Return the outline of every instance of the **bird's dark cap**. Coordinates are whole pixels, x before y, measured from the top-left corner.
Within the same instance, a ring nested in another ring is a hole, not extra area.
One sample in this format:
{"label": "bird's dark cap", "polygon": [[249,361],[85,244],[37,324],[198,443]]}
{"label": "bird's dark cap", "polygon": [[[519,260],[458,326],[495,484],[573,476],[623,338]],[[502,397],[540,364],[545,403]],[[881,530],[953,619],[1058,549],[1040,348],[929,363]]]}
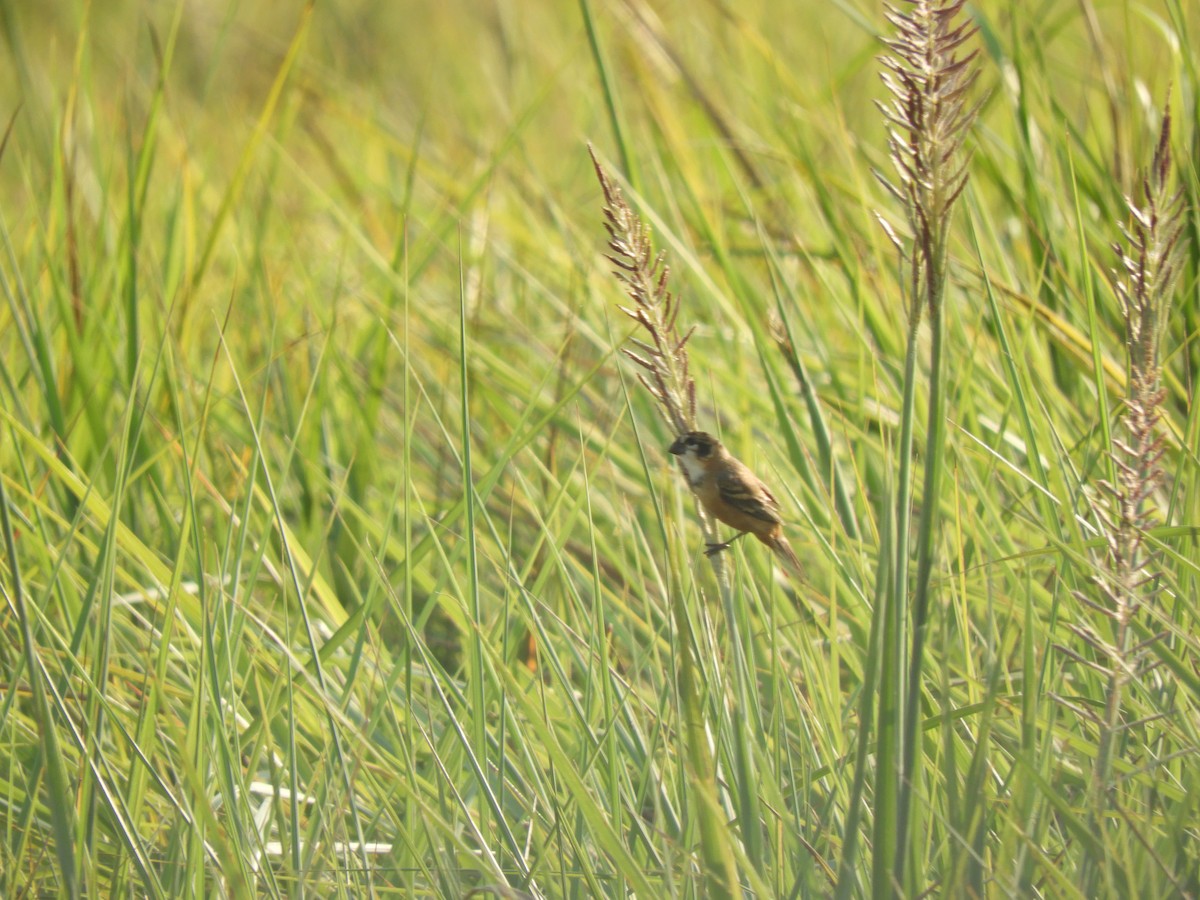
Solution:
{"label": "bird's dark cap", "polygon": [[714,437],[706,432],[692,431],[679,436],[668,449],[670,453],[676,455],[684,455],[689,447],[699,449],[699,456],[705,456],[711,448],[718,443]]}

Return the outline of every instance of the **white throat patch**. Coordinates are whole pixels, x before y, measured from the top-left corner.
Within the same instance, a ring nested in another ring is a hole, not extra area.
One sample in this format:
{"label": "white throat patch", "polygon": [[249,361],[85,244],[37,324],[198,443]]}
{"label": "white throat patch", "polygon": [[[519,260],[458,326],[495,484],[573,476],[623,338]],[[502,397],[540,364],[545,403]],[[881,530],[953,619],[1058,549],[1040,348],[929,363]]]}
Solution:
{"label": "white throat patch", "polygon": [[705,473],[705,468],[696,457],[694,450],[688,449],[684,454],[679,457],[683,465],[689,483],[695,484],[702,480]]}

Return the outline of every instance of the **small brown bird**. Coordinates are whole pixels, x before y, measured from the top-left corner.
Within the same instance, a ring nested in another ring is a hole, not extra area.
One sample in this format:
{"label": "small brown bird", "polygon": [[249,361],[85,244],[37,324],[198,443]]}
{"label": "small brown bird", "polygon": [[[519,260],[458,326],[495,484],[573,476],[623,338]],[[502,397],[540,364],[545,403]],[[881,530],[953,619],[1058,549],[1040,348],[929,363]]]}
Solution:
{"label": "small brown bird", "polygon": [[725,549],[748,532],[769,547],[788,571],[797,577],[801,575],[800,563],[783,534],[778,502],[765,484],[742,463],[731,455],[716,438],[706,432],[689,432],[676,439],[669,449],[670,453],[679,457],[689,484],[708,514],[740,532],[727,542],[707,545],[706,555],[712,555]]}

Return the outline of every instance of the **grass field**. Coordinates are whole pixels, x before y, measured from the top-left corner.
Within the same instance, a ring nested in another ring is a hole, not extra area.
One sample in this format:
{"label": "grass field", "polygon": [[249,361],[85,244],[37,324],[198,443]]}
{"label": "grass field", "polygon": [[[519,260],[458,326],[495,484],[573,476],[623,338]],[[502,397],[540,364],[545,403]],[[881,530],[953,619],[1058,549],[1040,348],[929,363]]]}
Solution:
{"label": "grass field", "polygon": [[[1185,0],[979,0],[957,16],[979,28],[967,41],[961,145],[943,164],[968,166],[956,205],[914,217],[926,177],[894,166],[914,150],[902,120],[889,148],[881,41],[896,31],[876,2],[611,0],[423,2],[1,3],[0,308],[0,897],[1160,897],[1200,895],[1200,419],[1193,401],[1200,354],[1200,7]],[[646,337],[606,256],[605,202],[587,144],[667,261],[702,429],[714,433],[776,490],[804,576],[788,580],[763,545],[741,540],[711,562],[701,551],[713,537],[667,449],[676,435],[623,351]],[[928,278],[914,278],[925,220],[940,228]],[[1158,143],[1170,110],[1169,163]]]}

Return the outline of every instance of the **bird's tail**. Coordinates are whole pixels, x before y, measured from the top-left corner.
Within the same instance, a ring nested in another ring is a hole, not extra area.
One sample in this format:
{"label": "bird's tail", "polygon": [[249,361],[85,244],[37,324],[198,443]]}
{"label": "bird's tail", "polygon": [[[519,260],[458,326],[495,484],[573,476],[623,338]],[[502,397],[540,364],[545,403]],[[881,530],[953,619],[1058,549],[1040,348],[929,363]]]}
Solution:
{"label": "bird's tail", "polygon": [[803,579],[803,570],[799,560],[785,537],[780,534],[764,541],[772,550],[787,573],[798,581]]}

